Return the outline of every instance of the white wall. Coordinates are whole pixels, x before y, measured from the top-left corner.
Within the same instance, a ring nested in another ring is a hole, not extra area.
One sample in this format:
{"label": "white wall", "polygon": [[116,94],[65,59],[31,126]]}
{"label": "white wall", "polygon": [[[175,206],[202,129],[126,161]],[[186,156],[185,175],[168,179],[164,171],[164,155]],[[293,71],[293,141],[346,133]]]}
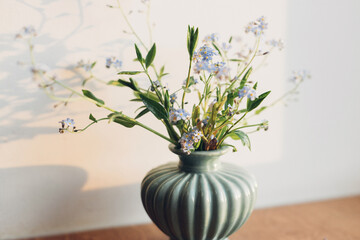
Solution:
{"label": "white wall", "polygon": [[[76,76],[69,66],[74,64],[81,58],[99,60],[95,72],[106,80],[114,79],[115,75],[102,67],[106,56],[119,55],[125,63],[125,67],[136,67],[131,61],[134,57],[132,46],[132,37],[121,32],[127,28],[117,9],[108,9],[103,1],[61,1],[57,0],[17,1],[0,1],[0,239],[16,238],[147,222],[149,221],[141,205],[139,194],[140,182],[148,170],[162,163],[177,159],[167,149],[166,142],[138,128],[128,129],[112,124],[100,124],[81,134],[57,134],[58,121],[67,117],[75,118],[79,127],[85,126],[89,111],[99,118],[107,112],[84,102],[75,102],[66,107],[53,108],[54,102],[48,99],[31,78],[28,69],[17,65],[17,60],[28,61],[28,53],[22,41],[14,41],[14,35],[22,26],[32,24],[38,29],[39,37],[35,40],[37,61],[46,63],[62,78],[75,85]],[[301,87],[297,102],[293,102],[286,108],[280,105],[268,112],[264,112],[264,118],[270,119],[270,131],[252,135],[253,152],[240,148],[238,153],[227,156],[227,161],[244,166],[256,175],[259,185],[258,208],[351,195],[360,193],[360,155],[358,135],[360,130],[359,89],[359,73],[360,36],[358,32],[360,6],[358,0],[334,1],[288,1],[284,0],[268,1],[263,0],[249,1],[176,1],[154,0],[152,18],[156,23],[154,34],[158,47],[157,64],[167,63],[169,85],[174,86],[184,78],[187,67],[185,41],[187,24],[199,26],[202,36],[213,31],[225,37],[232,33],[242,33],[245,23],[264,14],[270,21],[268,36],[284,37],[286,49],[269,57],[269,65],[256,75],[263,89],[273,89],[271,101],[291,86],[286,80],[292,69],[309,69],[314,76]],[[101,85],[92,83],[92,87],[112,106],[131,114],[135,107],[126,101],[131,95],[125,89],[105,88]],[[132,19],[141,36],[147,37],[142,16],[134,13]],[[126,10],[143,8],[140,1],[122,1]],[[149,116],[145,121],[159,130],[164,129]],[[116,1],[108,0],[106,4],[116,4]]]}

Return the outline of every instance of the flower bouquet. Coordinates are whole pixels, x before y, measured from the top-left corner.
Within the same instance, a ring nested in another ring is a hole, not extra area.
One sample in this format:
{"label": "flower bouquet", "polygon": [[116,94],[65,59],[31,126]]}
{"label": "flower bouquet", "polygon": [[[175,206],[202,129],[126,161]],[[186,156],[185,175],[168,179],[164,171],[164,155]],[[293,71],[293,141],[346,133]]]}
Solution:
{"label": "flower bouquet", "polygon": [[[182,149],[183,152],[189,154],[193,151],[206,151],[218,149],[222,146],[228,145],[223,141],[229,137],[235,140],[240,140],[244,146],[250,147],[250,141],[248,136],[242,129],[249,128],[268,130],[268,121],[264,120],[257,123],[248,124],[248,114],[258,115],[284,98],[296,92],[299,84],[310,75],[306,71],[295,72],[292,78],[295,83],[294,88],[287,92],[273,103],[263,106],[262,102],[270,94],[270,90],[259,94],[257,90],[258,82],[251,82],[252,64],[256,57],[267,57],[274,48],[281,50],[283,46],[282,40],[270,40],[265,43],[270,47],[268,51],[258,50],[263,35],[268,25],[263,16],[254,21],[249,23],[245,28],[245,32],[255,35],[255,47],[247,49],[239,49],[235,54],[231,53],[233,37],[229,37],[229,41],[220,43],[217,34],[211,34],[205,37],[202,42],[198,43],[199,30],[188,26],[187,43],[187,49],[189,58],[187,75],[182,85],[175,91],[171,91],[163,79],[167,74],[163,65],[159,71],[153,63],[156,53],[156,47],[155,42],[149,50],[141,41],[146,54],[135,43],[134,52],[140,69],[134,71],[126,71],[121,69],[122,61],[114,57],[107,58],[105,64],[107,68],[114,67],[118,72],[119,79],[107,82],[108,86],[126,87],[133,92],[135,98],[129,101],[142,103],[137,115],[131,117],[121,111],[110,108],[97,96],[89,90],[84,88],[80,92],[66,85],[50,74],[46,65],[38,64],[34,61],[32,38],[36,36],[36,31],[32,26],[24,27],[21,33],[17,34],[17,38],[24,38],[28,40],[31,57],[31,71],[35,76],[40,76],[40,86],[50,97],[67,105],[71,97],[75,95],[110,111],[111,113],[101,118],[95,118],[92,114],[88,115],[92,123],[81,129],[76,129],[74,120],[69,118],[60,121],[61,126],[59,132],[82,132],[95,123],[102,121],[114,122],[128,128],[139,126],[155,134]],[[168,137],[140,122],[140,118],[149,112],[164,124]],[[92,70],[97,62],[86,62],[82,60],[78,62],[77,67],[89,72],[90,76],[84,79],[82,83],[83,88],[91,78],[102,81],[93,75]],[[53,85],[59,85],[70,92],[70,96],[66,98],[57,97],[52,91]],[[149,84],[141,87],[136,80],[136,75],[146,75]],[[195,94],[199,100],[193,103],[188,102],[186,97],[190,94]],[[237,147],[232,146],[235,152]]]}

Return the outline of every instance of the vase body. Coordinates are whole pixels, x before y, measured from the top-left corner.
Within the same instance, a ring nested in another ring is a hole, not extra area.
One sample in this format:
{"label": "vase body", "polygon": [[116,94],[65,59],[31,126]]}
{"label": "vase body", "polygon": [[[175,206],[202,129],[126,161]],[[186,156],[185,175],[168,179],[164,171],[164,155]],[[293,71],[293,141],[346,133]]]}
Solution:
{"label": "vase body", "polygon": [[189,155],[185,155],[170,144],[170,150],[179,155],[180,159],[178,163],[174,162],[162,165],[150,171],[145,177],[142,183],[141,190],[142,201],[145,209],[149,216],[159,229],[171,238],[171,240],[221,240],[225,239],[243,225],[250,215],[253,209],[256,198],[257,185],[254,177],[244,169],[237,166],[220,162],[219,157],[225,153],[228,149],[224,149],[210,151],[194,152]]}

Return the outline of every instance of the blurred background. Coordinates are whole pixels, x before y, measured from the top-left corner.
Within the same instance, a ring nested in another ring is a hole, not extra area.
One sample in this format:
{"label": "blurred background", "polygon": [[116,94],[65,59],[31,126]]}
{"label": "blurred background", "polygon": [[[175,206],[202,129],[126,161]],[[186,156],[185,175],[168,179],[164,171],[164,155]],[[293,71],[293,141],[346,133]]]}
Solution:
{"label": "blurred background", "polygon": [[[32,77],[29,66],[30,58],[25,39],[14,39],[23,26],[33,25],[39,35],[34,39],[34,55],[37,62],[46,64],[57,78],[74,87],[79,86],[81,77],[88,73],[73,69],[79,60],[97,61],[93,74],[105,81],[117,79],[115,69],[105,69],[105,57],[115,56],[122,60],[124,70],[138,70],[138,66],[132,61],[135,57],[133,46],[135,41],[118,8],[110,8],[105,5],[118,5],[116,0],[99,1],[91,0],[2,0],[0,4],[0,233],[0,239],[28,237],[151,222],[142,207],[140,196],[140,182],[147,172],[158,165],[178,159],[167,149],[167,142],[139,128],[128,129],[116,124],[100,123],[81,134],[58,134],[59,121],[68,117],[74,118],[79,129],[89,123],[88,116],[90,112],[97,118],[106,116],[108,112],[86,102],[78,101],[54,108],[57,102],[48,98]],[[199,27],[201,39],[210,33],[217,33],[224,42],[231,36],[244,36],[244,28],[247,23],[263,15],[267,17],[269,24],[264,40],[283,38],[286,48],[270,53],[266,65],[253,75],[261,91],[272,90],[268,103],[275,100],[294,86],[288,80],[293,70],[308,69],[313,77],[301,85],[295,100],[279,103],[260,117],[270,121],[269,131],[251,134],[252,152],[238,144],[238,152],[224,157],[225,161],[243,166],[256,176],[260,188],[256,208],[270,207],[360,194],[360,150],[359,146],[360,115],[358,90],[360,86],[359,47],[360,2],[356,0],[319,0],[315,1],[263,0],[242,1],[236,0],[189,0],[177,1],[151,0],[151,16],[146,15],[146,4],[138,0],[120,0],[121,5],[140,37],[148,44],[147,17],[153,29],[153,39],[157,45],[157,55],[155,59],[157,66],[166,65],[166,72],[171,73],[164,79],[173,90],[185,80],[188,67],[186,45],[187,24]],[[87,86],[113,108],[120,109],[132,116],[137,105],[127,101],[132,97],[128,89],[113,87],[90,81]],[[165,133],[161,125],[151,115],[144,117],[144,122]]]}

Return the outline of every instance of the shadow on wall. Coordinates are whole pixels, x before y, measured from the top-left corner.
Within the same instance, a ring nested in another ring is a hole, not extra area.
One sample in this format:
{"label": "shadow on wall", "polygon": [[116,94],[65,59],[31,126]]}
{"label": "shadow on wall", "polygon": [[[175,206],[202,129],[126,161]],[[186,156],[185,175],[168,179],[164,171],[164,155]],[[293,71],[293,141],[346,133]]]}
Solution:
{"label": "shadow on wall", "polygon": [[[20,61],[29,62],[29,54],[19,51],[18,47],[14,44],[14,37],[19,29],[14,29],[13,35],[5,34],[1,34],[0,41],[0,50],[12,53],[0,59],[1,72],[0,81],[0,115],[3,121],[0,121],[0,142],[7,142],[19,139],[32,138],[36,135],[54,133],[54,129],[47,127],[27,127],[29,123],[41,120],[42,114],[50,112],[49,106],[43,103],[49,101],[45,94],[38,90],[42,95],[38,94],[34,94],[34,90],[28,88],[37,83],[32,83],[26,80],[31,76],[30,69],[27,71],[21,69],[16,63]],[[52,43],[47,49],[40,54],[36,54],[39,58],[46,62],[53,62],[53,59],[60,59],[64,58],[67,49],[64,44],[66,40],[76,34],[81,28],[83,24],[83,7],[80,0],[78,2],[79,19],[78,24],[73,27],[68,34],[61,39],[55,39],[46,34],[40,36],[35,39],[35,45],[47,44]],[[44,25],[49,20],[45,13],[45,7],[53,1],[50,0],[42,2],[42,7],[37,7],[26,2],[18,0],[17,2],[31,10],[36,12],[36,15],[41,16],[41,21],[39,25],[35,26],[40,32]],[[19,39],[17,42],[22,42],[26,46],[26,40]],[[61,16],[56,16],[52,18],[63,17]],[[27,64],[26,68],[30,68]]]}
{"label": "shadow on wall", "polygon": [[[127,225],[140,217],[133,213],[139,213],[141,208],[140,191],[140,184],[136,184],[123,186],[82,192],[81,190],[87,179],[87,173],[81,168],[69,166],[31,166],[27,167],[0,169],[0,213],[2,217],[0,219],[0,239],[6,239],[45,235],[49,235],[58,233],[83,230],[93,228],[109,227],[110,224],[123,225],[125,215]],[[135,200],[131,205],[125,204],[130,198]],[[143,211],[142,219],[146,219],[146,213]]]}
{"label": "shadow on wall", "polygon": [[[30,60],[28,49],[24,48],[27,44],[25,39],[14,39],[15,35],[21,29],[13,29],[13,34],[0,34],[0,52],[4,53],[0,56],[0,144],[21,139],[30,139],[38,135],[56,133],[57,129],[53,127],[35,126],[29,126],[46,119],[53,117],[58,114],[52,108],[57,102],[49,99],[41,90],[36,87],[39,83],[38,81],[31,81]],[[39,34],[34,40],[35,59],[37,63],[45,63],[49,65],[51,70],[59,67],[72,75],[68,78],[60,72],[59,80],[74,88],[80,86],[83,78],[83,74],[73,68],[80,59],[74,59],[73,65],[65,69],[57,64],[65,59],[68,53],[74,54],[87,52],[90,53],[94,50],[86,47],[68,48],[68,40],[79,37],[87,30],[95,26],[84,22],[84,18],[89,17],[84,15],[88,7],[91,7],[92,1],[85,3],[80,0],[68,4],[74,7],[78,11],[75,15],[78,19],[74,23],[71,28],[65,30],[64,36],[60,38],[53,38],[51,32],[42,32],[48,22],[59,18],[63,24],[68,22],[68,14],[65,7],[63,14],[46,16],[47,7],[53,2],[59,0],[43,0],[41,4],[37,6],[24,1],[18,0],[16,2],[23,6],[17,14],[21,14],[21,11],[31,11],[34,16],[40,16],[40,23],[34,26]],[[114,52],[113,46],[116,44],[121,44],[120,49],[117,45],[117,49],[121,53],[131,42],[119,38],[119,39],[104,40],[103,43],[93,47],[110,53]],[[62,93],[61,97],[68,98],[69,92]],[[19,66],[17,62],[23,62],[25,66]],[[28,23],[28,25],[34,25],[33,21]],[[96,89],[96,85],[91,87]]]}

